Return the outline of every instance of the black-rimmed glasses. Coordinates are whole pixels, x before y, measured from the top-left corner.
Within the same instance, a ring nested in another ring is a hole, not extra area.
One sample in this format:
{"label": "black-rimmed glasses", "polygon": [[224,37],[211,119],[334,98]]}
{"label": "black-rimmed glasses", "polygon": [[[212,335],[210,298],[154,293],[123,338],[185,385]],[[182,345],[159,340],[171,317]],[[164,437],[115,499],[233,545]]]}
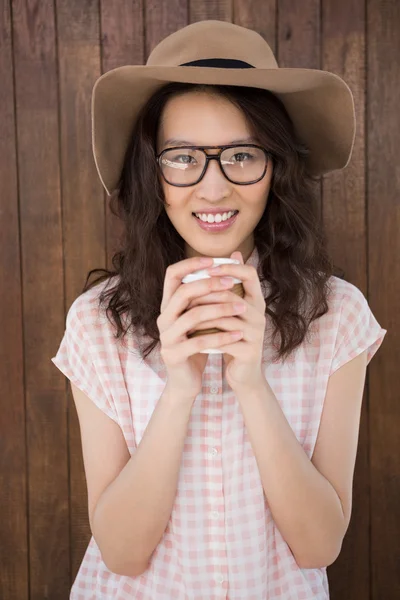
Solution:
{"label": "black-rimmed glasses", "polygon": [[[260,181],[266,173],[269,155],[267,151],[260,146],[252,144],[240,145],[214,146],[184,146],[168,148],[156,156],[163,177],[168,184],[183,187],[195,185],[202,179],[206,172],[210,160],[217,160],[224,175],[230,182],[239,185],[248,185]],[[220,148],[218,154],[208,155],[205,150]]]}

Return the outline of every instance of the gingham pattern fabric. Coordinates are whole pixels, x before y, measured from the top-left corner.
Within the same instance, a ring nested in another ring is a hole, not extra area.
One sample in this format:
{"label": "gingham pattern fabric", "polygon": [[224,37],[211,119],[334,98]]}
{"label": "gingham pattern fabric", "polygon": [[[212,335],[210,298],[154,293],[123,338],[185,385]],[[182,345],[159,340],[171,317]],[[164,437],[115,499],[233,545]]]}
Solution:
{"label": "gingham pattern fabric", "polygon": [[[299,567],[273,519],[262,485],[256,461],[237,399],[223,377],[223,356],[210,354],[203,377],[203,389],[194,402],[183,452],[176,498],[167,528],[152,556],[149,568],[139,577],[122,576],[110,572],[103,562],[98,546],[92,536],[72,588],[70,600],[327,600],[329,595],[326,567],[307,569]],[[166,383],[166,371],[158,348],[143,362],[138,353],[139,345],[150,340],[132,335],[122,343],[113,338],[113,329],[104,312],[99,310],[97,296],[105,281],[75,299],[68,312],[65,333],[53,363],[104,412],[120,426],[131,456],[139,444]],[[349,283],[333,276],[330,281],[332,291],[329,312],[310,325],[311,338],[304,341],[289,362],[272,361],[274,351],[269,342],[270,326],[266,325],[263,365],[264,373],[289,423],[307,455],[311,459],[316,442],[329,375],[367,348],[369,362],[381,344],[386,332],[377,322],[361,290]],[[258,265],[258,253],[255,247],[246,264]]]}

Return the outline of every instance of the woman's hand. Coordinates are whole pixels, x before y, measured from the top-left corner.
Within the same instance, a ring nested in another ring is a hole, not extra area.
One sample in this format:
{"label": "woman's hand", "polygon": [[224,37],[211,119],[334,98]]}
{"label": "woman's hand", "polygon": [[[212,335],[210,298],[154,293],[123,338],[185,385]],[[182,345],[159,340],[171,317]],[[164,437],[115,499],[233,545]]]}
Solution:
{"label": "woman's hand", "polygon": [[[211,293],[226,290],[227,286],[222,285],[217,277],[212,277],[184,284],[181,279],[186,275],[204,267],[200,257],[185,259],[168,267],[165,275],[163,295],[159,316],[157,322],[160,334],[161,350],[161,355],[167,370],[169,385],[182,395],[194,401],[195,397],[202,391],[202,377],[208,358],[208,354],[201,353],[201,350],[220,347],[229,350],[235,342],[233,335],[234,328],[217,333],[200,335],[189,339],[186,335],[192,331],[205,329],[204,323],[212,319],[218,321],[228,319],[233,315],[238,314],[232,303],[227,302],[211,305],[205,301],[201,307],[201,298]],[[189,302],[197,300],[197,306],[188,311]],[[233,303],[239,299],[233,294]],[[208,264],[212,265],[211,257]]]}
{"label": "woman's hand", "polygon": [[[226,368],[225,375],[228,383],[233,390],[259,386],[265,379],[262,372],[263,345],[266,322],[265,311],[265,303],[257,271],[253,266],[245,265],[241,253],[236,250],[230,257],[241,261],[241,265],[233,264],[226,264],[215,267],[208,268],[207,273],[213,276],[220,277],[231,276],[241,279],[245,293],[244,298],[240,300],[246,304],[246,311],[238,316],[234,316],[202,323],[202,327],[219,327],[227,331],[239,330],[243,331],[243,338],[235,342],[225,349],[223,355]],[[189,306],[202,304],[211,300],[212,294],[208,297],[193,299]],[[225,298],[231,302],[237,296],[232,292],[223,292]]]}

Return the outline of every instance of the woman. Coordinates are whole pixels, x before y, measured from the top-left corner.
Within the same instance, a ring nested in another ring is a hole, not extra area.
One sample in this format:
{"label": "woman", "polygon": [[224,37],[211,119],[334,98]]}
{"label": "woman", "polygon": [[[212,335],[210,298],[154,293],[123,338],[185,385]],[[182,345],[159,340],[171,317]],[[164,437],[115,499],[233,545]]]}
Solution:
{"label": "woman", "polygon": [[[80,423],[92,537],[70,594],[74,600],[106,599],[183,600],[222,598],[232,600],[329,599],[326,567],[337,559],[350,519],[352,484],[366,366],[387,334],[374,317],[362,292],[334,274],[317,214],[313,184],[316,176],[348,165],[354,139],[354,109],[350,90],[340,78],[327,72],[278,68],[268,44],[256,33],[226,22],[202,21],[174,33],[157,45],[145,66],[128,66],[105,73],[96,83],[93,94],[93,147],[98,173],[124,226],[124,237],[112,270],[85,289],[69,309],[64,337],[54,363],[70,380]],[[181,284],[185,275],[212,266],[214,257],[239,259],[199,281]],[[245,296],[240,299],[233,291],[232,276],[242,280]],[[220,332],[187,337],[192,331],[219,326]],[[231,276],[231,282],[220,282],[220,275]],[[220,353],[205,354],[204,349],[220,349]]]}

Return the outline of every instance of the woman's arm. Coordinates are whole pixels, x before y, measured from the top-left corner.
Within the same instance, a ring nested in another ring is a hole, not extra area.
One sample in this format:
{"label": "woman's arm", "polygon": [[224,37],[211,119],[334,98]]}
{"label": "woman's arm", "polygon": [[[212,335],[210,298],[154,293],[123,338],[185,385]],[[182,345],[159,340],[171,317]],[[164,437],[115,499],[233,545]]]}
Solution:
{"label": "woman's arm", "polygon": [[184,443],[194,398],[181,398],[178,393],[166,387],[158,402],[138,447],[131,458],[120,427],[100,410],[81,390],[71,384],[81,429],[83,454],[88,490],[89,518],[93,535],[100,549],[103,560],[109,569],[116,573],[131,576],[137,576],[147,569],[151,555],[160,541],[168,523],[175,498]]}
{"label": "woman's arm", "polygon": [[351,497],[362,401],[367,362],[367,356],[365,351],[338,369],[329,379],[321,422],[313,456],[310,461],[289,424],[271,388],[266,380],[263,389],[255,390],[244,389],[236,394],[242,409],[245,423],[257,462],[266,498],[277,526],[292,552],[299,566],[303,568],[319,568],[331,565],[338,557],[351,515]]}

